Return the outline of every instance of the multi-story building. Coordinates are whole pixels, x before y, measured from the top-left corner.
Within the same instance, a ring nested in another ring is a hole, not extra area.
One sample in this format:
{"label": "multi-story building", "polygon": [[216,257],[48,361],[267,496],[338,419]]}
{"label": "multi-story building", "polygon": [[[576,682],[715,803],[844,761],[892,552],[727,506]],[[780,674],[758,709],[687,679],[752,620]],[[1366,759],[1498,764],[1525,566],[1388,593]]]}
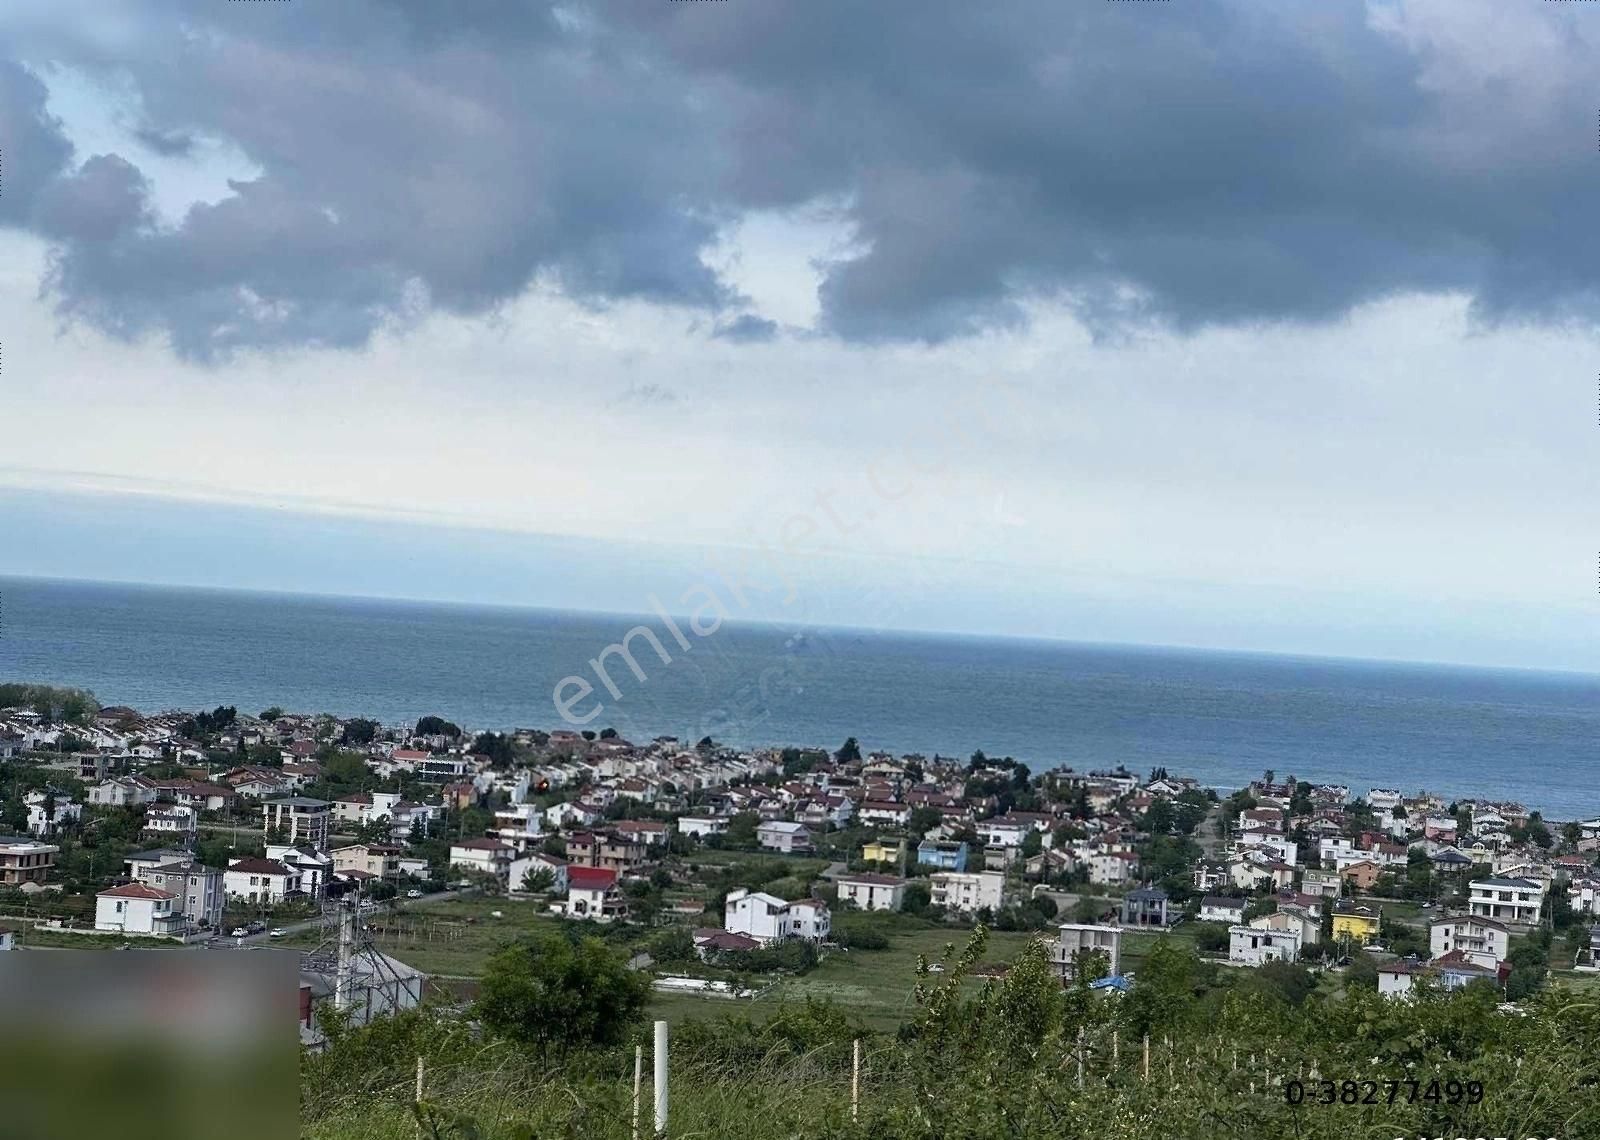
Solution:
{"label": "multi-story building", "polygon": [[1169,898],[1164,889],[1152,887],[1142,887],[1129,892],[1124,896],[1122,907],[1122,923],[1127,926],[1153,926],[1164,927],[1169,924]]}
{"label": "multi-story building", "polygon": [[1430,953],[1433,958],[1439,958],[1453,951],[1460,951],[1469,960],[1479,965],[1495,968],[1508,956],[1510,933],[1505,925],[1493,919],[1469,915],[1443,917],[1430,922]]}
{"label": "multi-story building", "polygon": [[896,876],[870,873],[849,873],[838,876],[835,880],[839,903],[852,905],[860,909],[893,911],[898,910],[903,898],[906,880]]}
{"label": "multi-story building", "polygon": [[1001,872],[937,872],[930,877],[931,903],[949,910],[970,913],[985,908],[996,910],[1003,906],[1005,877]]}
{"label": "multi-story building", "polygon": [[969,854],[966,842],[923,840],[919,845],[917,851],[917,862],[923,865],[953,872],[965,872]]}
{"label": "multi-story building", "polygon": [[307,843],[318,848],[326,848],[333,805],[328,801],[298,795],[262,801],[263,824],[267,832],[281,831],[288,843],[296,845]]}
{"label": "multi-story building", "polygon": [[0,837],[0,885],[15,886],[32,883],[44,883],[54,868],[55,858],[61,849],[57,846],[21,837]]}
{"label": "multi-story building", "polygon": [[203,866],[190,857],[165,863],[140,861],[130,863],[135,881],[157,889],[170,892],[176,896],[176,908],[192,929],[217,929],[221,927],[225,896],[223,871]]}
{"label": "multi-story building", "polygon": [[644,843],[626,839],[619,835],[604,833],[579,832],[567,837],[565,844],[567,858],[572,865],[599,867],[623,872],[643,866],[648,861],[648,849]]}
{"label": "multi-story building", "polygon": [[571,918],[606,922],[626,916],[627,906],[618,889],[618,872],[612,869],[584,866],[568,866],[567,871],[567,894],[566,915]]}
{"label": "multi-story building", "polygon": [[1543,888],[1537,883],[1524,878],[1492,877],[1470,883],[1469,913],[1474,916],[1492,919],[1507,923],[1532,926],[1538,922],[1543,902]]}
{"label": "multi-story building", "polygon": [[374,876],[387,878],[398,875],[401,849],[395,845],[375,843],[362,843],[334,849],[331,854],[335,872],[360,871]]}
{"label": "multi-story building", "polygon": [[99,892],[97,896],[95,930],[133,935],[168,937],[181,935],[186,927],[186,919],[178,905],[178,898],[173,892],[134,882]]}
{"label": "multi-story building", "polygon": [[1093,924],[1066,923],[1060,925],[1057,937],[1050,947],[1051,961],[1064,983],[1073,979],[1080,953],[1097,952],[1105,955],[1107,962],[1107,975],[1113,977],[1120,975],[1120,944],[1122,931],[1119,927]]}
{"label": "multi-story building", "polygon": [[814,899],[787,901],[767,893],[740,888],[728,894],[724,902],[724,928],[728,933],[742,934],[766,945],[793,937],[819,943],[831,934],[831,915],[825,903]]}
{"label": "multi-story building", "polygon": [[302,895],[301,872],[279,861],[253,857],[234,858],[224,872],[224,887],[227,895],[249,903],[274,904],[284,902],[290,895]]}
{"label": "multi-story building", "polygon": [[450,847],[450,866],[460,870],[487,873],[505,880],[512,860],[517,855],[517,849],[496,839],[476,838],[452,843]]}
{"label": "multi-story building", "polygon": [[163,842],[176,842],[186,844],[192,841],[197,834],[198,814],[195,808],[182,804],[157,804],[150,807],[146,812],[143,830],[146,834]]}
{"label": "multi-story building", "polygon": [[1273,929],[1252,925],[1234,925],[1229,928],[1229,960],[1252,966],[1259,966],[1274,960],[1292,962],[1299,959],[1302,935],[1298,929]]}

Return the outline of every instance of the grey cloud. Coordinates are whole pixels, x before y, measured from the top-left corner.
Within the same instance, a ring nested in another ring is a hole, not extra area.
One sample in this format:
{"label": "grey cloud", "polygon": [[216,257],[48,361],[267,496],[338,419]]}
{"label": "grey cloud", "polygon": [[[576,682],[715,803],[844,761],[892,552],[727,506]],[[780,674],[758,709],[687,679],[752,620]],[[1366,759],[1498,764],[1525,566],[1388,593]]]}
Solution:
{"label": "grey cloud", "polygon": [[135,132],[135,137],[145,146],[156,154],[166,157],[183,157],[192,153],[194,146],[193,136],[177,131],[164,131],[148,128],[141,128]]}
{"label": "grey cloud", "polygon": [[67,168],[73,149],[62,134],[60,125],[46,110],[47,88],[34,74],[12,61],[0,60],[0,225],[24,225],[29,222],[39,194]]}
{"label": "grey cloud", "polygon": [[[1573,12],[1529,11],[1555,29],[1536,92],[1494,81],[1449,83],[1436,74],[1445,46],[1393,33],[1363,5],[1267,6],[1248,0],[1190,0],[1174,5],[901,3],[541,5],[499,0],[458,10],[414,0],[367,0],[269,13],[197,0],[135,6],[150,34],[130,66],[153,137],[176,140],[192,131],[233,141],[264,173],[233,200],[194,210],[177,229],[60,230],[56,285],[66,309],[122,331],[165,330],[191,356],[254,344],[362,344],[381,323],[406,318],[417,298],[452,312],[483,313],[543,279],[595,305],[627,297],[697,307],[719,320],[717,336],[771,335],[700,259],[722,224],[748,210],[842,201],[859,253],[828,263],[821,291],[823,329],[847,340],[939,340],[1022,323],[1029,299],[1059,298],[1101,329],[1135,316],[1180,326],[1330,319],[1365,301],[1412,289],[1467,290],[1485,317],[1591,318],[1600,284],[1600,233],[1584,222],[1594,172],[1591,32]],[[37,170],[53,176],[64,160],[32,79],[12,68],[0,80],[0,122],[56,149]],[[50,51],[71,56],[71,28],[55,30]],[[175,36],[179,21],[214,34]],[[101,50],[83,34],[84,65]]]}
{"label": "grey cloud", "polygon": [[744,313],[729,321],[716,327],[712,335],[716,338],[738,343],[764,343],[772,340],[777,336],[778,326],[776,322],[751,313]]}

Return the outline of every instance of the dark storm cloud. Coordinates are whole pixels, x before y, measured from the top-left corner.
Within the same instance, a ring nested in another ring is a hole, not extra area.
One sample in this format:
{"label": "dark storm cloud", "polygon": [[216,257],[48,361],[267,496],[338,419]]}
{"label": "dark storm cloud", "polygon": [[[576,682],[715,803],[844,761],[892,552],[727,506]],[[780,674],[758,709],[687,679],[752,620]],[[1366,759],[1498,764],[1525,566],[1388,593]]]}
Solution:
{"label": "dark storm cloud", "polygon": [[[1363,4],[1280,5],[1214,0],[1169,5],[900,3],[542,5],[504,1],[456,8],[413,0],[364,0],[273,9],[190,0],[142,7],[150,34],[130,63],[150,132],[177,139],[194,132],[234,141],[264,172],[229,201],[195,209],[177,229],[163,230],[86,210],[79,230],[56,215],[49,233],[60,242],[56,282],[66,308],[123,331],[163,328],[192,356],[256,344],[354,344],[421,304],[476,314],[543,280],[588,303],[639,297],[718,313],[722,335],[771,335],[759,315],[723,316],[740,301],[700,259],[721,224],[748,209],[837,202],[854,229],[853,253],[824,265],[822,325],[845,339],[943,339],[1021,322],[1029,298],[1058,297],[1101,326],[1137,314],[1179,325],[1328,319],[1363,301],[1411,289],[1466,289],[1486,315],[1585,315],[1596,298],[1600,235],[1583,221],[1595,168],[1589,49],[1570,13],[1528,12],[1560,30],[1532,85],[1439,81],[1440,47],[1392,32]],[[0,115],[55,143],[29,77],[10,71]]]}

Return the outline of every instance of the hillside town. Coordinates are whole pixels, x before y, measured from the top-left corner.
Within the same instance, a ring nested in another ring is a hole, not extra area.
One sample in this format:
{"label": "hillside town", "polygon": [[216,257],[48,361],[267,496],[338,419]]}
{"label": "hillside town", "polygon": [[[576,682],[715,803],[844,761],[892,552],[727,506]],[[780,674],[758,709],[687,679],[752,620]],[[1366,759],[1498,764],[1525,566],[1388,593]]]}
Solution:
{"label": "hillside town", "polygon": [[547,919],[631,932],[637,967],[656,971],[658,990],[693,994],[760,993],[762,977],[787,976],[882,942],[851,916],[910,915],[939,927],[986,927],[1046,939],[1059,978],[1115,996],[1139,985],[1135,948],[1163,935],[1188,939],[1206,960],[1245,971],[1314,966],[1318,976],[1365,979],[1399,1001],[1419,987],[1492,986],[1506,1003],[1530,996],[1557,976],[1600,969],[1600,820],[1549,822],[1518,804],[1316,784],[1272,772],[1224,797],[1189,775],[1065,766],[1036,774],[1007,758],[886,755],[848,740],[836,748],[737,749],[665,736],[634,743],[610,731],[470,732],[435,715],[401,726],[278,710],[142,713],[129,707],[76,708],[45,700],[0,710],[0,914],[7,948],[145,944],[149,940],[232,949],[281,942],[303,949],[303,1039],[316,1043],[318,1005],[359,992],[365,1015],[417,1005],[427,980],[403,947],[379,947],[366,929],[399,930],[440,899],[530,900]]}

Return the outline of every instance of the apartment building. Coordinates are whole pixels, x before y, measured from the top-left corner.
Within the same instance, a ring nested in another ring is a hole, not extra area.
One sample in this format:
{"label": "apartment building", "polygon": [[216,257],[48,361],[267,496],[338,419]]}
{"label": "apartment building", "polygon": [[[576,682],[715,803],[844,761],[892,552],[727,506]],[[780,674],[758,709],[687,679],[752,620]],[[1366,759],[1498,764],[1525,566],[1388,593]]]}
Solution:
{"label": "apartment building", "polygon": [[39,842],[29,838],[19,837],[0,837],[0,884],[13,887],[31,883],[44,883],[54,868],[56,855],[61,851],[58,846]]}

